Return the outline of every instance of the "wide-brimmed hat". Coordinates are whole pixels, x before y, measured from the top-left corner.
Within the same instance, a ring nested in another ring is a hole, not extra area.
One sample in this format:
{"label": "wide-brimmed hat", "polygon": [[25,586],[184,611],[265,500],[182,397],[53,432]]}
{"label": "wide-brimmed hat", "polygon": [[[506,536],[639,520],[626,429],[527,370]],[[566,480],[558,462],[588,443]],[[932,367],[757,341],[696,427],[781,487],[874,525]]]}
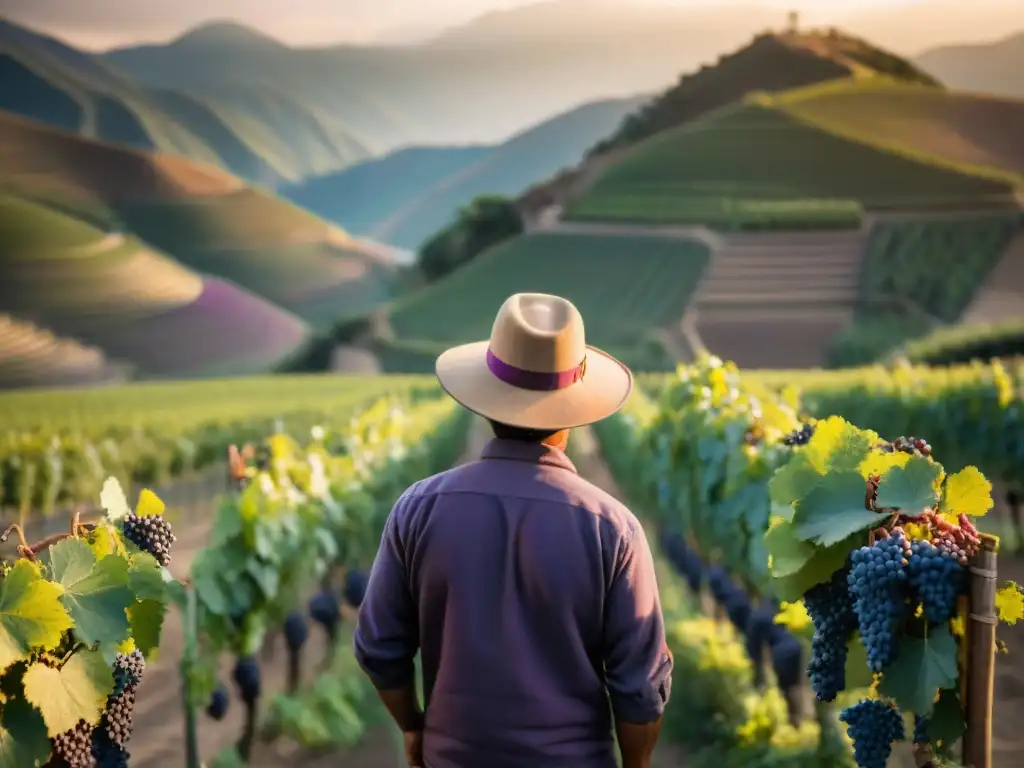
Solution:
{"label": "wide-brimmed hat", "polygon": [[436,361],[436,373],[441,385],[451,397],[468,409],[490,420],[517,427],[541,430],[558,430],[591,424],[612,415],[625,404],[632,390],[633,380],[628,368],[610,355],[585,343],[584,322],[578,310],[569,300],[548,294],[523,293],[510,296],[498,311],[489,340],[462,345],[445,351]]}

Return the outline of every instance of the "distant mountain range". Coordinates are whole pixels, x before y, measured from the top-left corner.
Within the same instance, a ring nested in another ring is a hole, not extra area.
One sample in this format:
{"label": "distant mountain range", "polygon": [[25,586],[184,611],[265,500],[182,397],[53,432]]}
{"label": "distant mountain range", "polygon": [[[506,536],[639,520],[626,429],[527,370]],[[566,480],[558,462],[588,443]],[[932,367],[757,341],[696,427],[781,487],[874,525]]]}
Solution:
{"label": "distant mountain range", "polygon": [[561,114],[498,145],[404,149],[379,159],[369,160],[337,173],[310,179],[301,184],[280,189],[282,196],[356,233],[405,248],[413,248],[452,219],[460,206],[481,194],[519,195],[532,183],[574,165],[590,145],[612,132],[631,113],[647,101],[648,96],[594,102]]}
{"label": "distant mountain range", "polygon": [[917,63],[952,87],[1019,97],[1024,97],[1024,31],[991,43],[941,47],[925,52],[916,58]]}

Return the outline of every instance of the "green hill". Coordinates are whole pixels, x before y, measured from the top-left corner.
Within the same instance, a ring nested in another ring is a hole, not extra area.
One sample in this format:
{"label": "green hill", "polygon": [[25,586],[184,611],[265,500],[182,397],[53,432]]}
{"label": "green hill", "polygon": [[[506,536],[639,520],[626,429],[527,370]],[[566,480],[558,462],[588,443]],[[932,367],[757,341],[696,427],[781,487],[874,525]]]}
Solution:
{"label": "green hill", "polygon": [[0,20],[0,79],[5,83],[0,95],[0,110],[8,110],[55,127],[134,148],[175,153],[199,160],[217,163],[247,179],[271,183],[334,170],[369,156],[369,150],[334,118],[266,86],[251,86],[201,94],[180,89],[163,89],[144,86],[97,57]]}
{"label": "green hill", "polygon": [[[1024,32],[1018,32],[999,40],[984,44],[943,46],[920,53],[915,59],[915,63],[938,76],[951,87],[1016,97],[1024,97]],[[1024,26],[1024,18],[1019,18],[1017,26]]]}
{"label": "green hill", "polygon": [[[852,117],[861,97],[873,104],[898,104],[901,99],[878,98],[875,89],[849,80],[848,84],[820,90],[830,100],[847,88],[857,97],[845,100],[853,124],[841,126],[834,113],[826,120],[802,98],[754,96],[700,120],[657,135],[637,145],[607,169],[569,206],[568,217],[577,219],[719,224],[732,218],[743,219],[746,208],[780,207],[780,215],[795,203],[804,204],[812,211],[822,202],[850,201],[870,210],[1012,207],[1020,177],[1004,171],[967,164],[968,155],[952,148],[944,158],[926,153],[935,142],[916,147],[876,134],[857,133],[856,125],[870,122],[870,117]],[[931,100],[930,89],[906,90],[902,101],[914,105],[913,93],[928,94],[927,104],[944,104],[942,98]],[[902,135],[908,137],[926,133],[919,121]],[[882,85],[882,95],[892,95],[889,86]]]}
{"label": "green hill", "polygon": [[[31,201],[9,195],[0,197],[0,269],[5,277],[0,284],[0,312],[19,322],[7,326],[5,366],[12,367],[18,347],[9,337],[16,335],[39,346],[37,328],[77,343],[64,346],[79,357],[81,344],[99,350],[103,358],[129,363],[138,375],[199,375],[254,372],[267,369],[294,352],[306,339],[309,329],[297,318],[232,284],[204,278],[123,233],[104,231]],[[43,358],[35,377],[45,378],[45,365],[53,368],[53,359]],[[95,354],[92,370],[105,362]]]}
{"label": "green hill", "polygon": [[516,238],[489,250],[448,277],[389,306],[387,313],[388,332],[378,333],[375,344],[387,371],[431,371],[434,358],[445,345],[488,338],[496,308],[510,293],[526,291],[554,293],[571,299],[587,319],[588,342],[605,349],[640,371],[674,366],[674,358],[667,352],[657,330],[677,328],[691,295],[707,264],[709,253],[699,242],[676,239],[537,234]]}
{"label": "green hill", "polygon": [[312,214],[263,191],[245,185],[239,179],[217,169],[176,157],[127,150],[73,136],[0,113],[0,187],[108,230],[127,232],[198,272],[228,280],[319,327],[328,327],[345,316],[367,312],[390,295],[395,270],[374,244],[360,242]]}
{"label": "green hill", "polygon": [[737,101],[754,92],[779,92],[842,78],[886,75],[905,82],[937,87],[938,83],[929,75],[906,61],[857,38],[834,31],[827,33],[762,33],[741,49],[718,58],[716,63],[680,77],[678,83],[629,117],[616,132],[595,146],[591,152],[598,154],[628,146],[657,133],[683,124]]}
{"label": "green hill", "polygon": [[[373,238],[407,248],[416,248],[430,235],[454,219],[458,209],[480,194],[518,195],[532,182],[575,163],[589,145],[612,129],[623,117],[644,101],[645,97],[601,101],[587,104],[546,121],[493,148],[419,148],[357,166],[325,179],[315,179],[283,194],[351,230],[362,232]],[[364,230],[346,215],[346,206],[357,197],[363,200],[354,205],[361,213]],[[374,215],[367,215],[367,207],[374,205]]]}

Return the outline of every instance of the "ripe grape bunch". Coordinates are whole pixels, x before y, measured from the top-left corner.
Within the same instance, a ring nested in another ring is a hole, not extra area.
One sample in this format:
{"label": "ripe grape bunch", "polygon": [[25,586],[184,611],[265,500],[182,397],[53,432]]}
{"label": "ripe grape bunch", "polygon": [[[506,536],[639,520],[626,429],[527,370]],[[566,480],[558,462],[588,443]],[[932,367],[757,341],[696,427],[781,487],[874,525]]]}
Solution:
{"label": "ripe grape bunch", "polygon": [[170,548],[176,540],[170,524],[164,517],[159,515],[147,516],[139,516],[133,512],[125,517],[123,523],[123,531],[126,538],[142,550],[153,556],[161,566],[167,567],[170,562]]}
{"label": "ripe grape bunch", "polygon": [[971,558],[977,551],[980,546],[981,541],[978,531],[966,514],[961,513],[958,518],[958,524],[953,524],[941,517],[933,516],[931,520],[933,535],[933,542],[937,548],[956,560],[962,566],[966,566]]}
{"label": "ripe grape bunch", "polygon": [[804,423],[801,428],[792,432],[783,439],[783,443],[788,446],[799,446],[807,444],[813,436],[814,432],[814,426],[809,423]]}
{"label": "ripe grape bunch", "polygon": [[145,661],[140,651],[134,650],[128,654],[118,654],[113,667],[114,687],[107,699],[106,706],[96,726],[82,720],[72,729],[56,736],[53,741],[53,764],[58,768],[126,768],[129,756],[125,746],[131,737],[134,708],[137,689],[145,669]]}
{"label": "ripe grape bunch", "polygon": [[932,451],[931,445],[925,440],[911,436],[909,437],[898,437],[890,443],[887,443],[881,446],[882,451],[886,453],[902,452],[910,454],[918,453],[926,457],[931,455]]}
{"label": "ripe grape bunch", "polygon": [[851,567],[848,578],[849,589],[854,599],[853,609],[857,619],[861,637],[867,651],[869,668],[878,673],[895,660],[898,651],[897,644],[898,626],[906,611],[907,558],[911,553],[911,545],[900,528],[895,528],[890,534],[882,530],[881,537],[873,545],[862,547],[851,554]]}
{"label": "ripe grape bunch", "polygon": [[928,541],[914,541],[912,545],[907,569],[909,585],[920,600],[925,618],[933,624],[948,622],[956,612],[957,600],[967,587],[966,574],[958,556],[952,553],[949,549],[941,548]]}
{"label": "ripe grape bunch", "polygon": [[807,669],[811,687],[819,701],[832,702],[845,687],[845,670],[848,642],[858,624],[849,589],[849,569],[844,567],[835,571],[829,581],[814,586],[804,595],[804,603],[815,629],[812,639],[810,661]]}
{"label": "ripe grape bunch", "polygon": [[884,768],[891,752],[893,742],[905,740],[905,732],[903,718],[899,710],[883,701],[875,699],[865,699],[843,710],[838,718],[847,725],[847,731],[853,742],[854,750],[854,760],[859,768]]}

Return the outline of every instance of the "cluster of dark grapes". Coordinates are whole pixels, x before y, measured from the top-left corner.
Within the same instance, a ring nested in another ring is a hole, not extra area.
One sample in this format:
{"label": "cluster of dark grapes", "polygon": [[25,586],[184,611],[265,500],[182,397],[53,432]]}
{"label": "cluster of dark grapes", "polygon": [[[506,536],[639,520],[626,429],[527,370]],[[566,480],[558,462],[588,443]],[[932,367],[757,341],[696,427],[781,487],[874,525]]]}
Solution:
{"label": "cluster of dark grapes", "polygon": [[849,640],[859,623],[850,597],[849,580],[849,569],[845,567],[835,571],[829,581],[814,586],[804,595],[804,603],[815,629],[812,639],[810,661],[807,670],[811,687],[819,701],[832,702],[839,692],[845,688],[845,668]]}
{"label": "cluster of dark grapes", "polygon": [[911,544],[911,553],[908,559],[907,578],[909,585],[920,600],[925,618],[932,623],[943,623],[948,621],[955,615],[958,597],[966,590],[966,575],[959,559],[947,549],[942,549],[927,541],[916,541]]}
{"label": "cluster of dark grapes", "polygon": [[357,608],[361,606],[367,590],[369,579],[368,575],[364,572],[357,569],[351,569],[346,572],[342,593],[344,600],[352,607]]}
{"label": "cluster of dark grapes", "polygon": [[52,744],[53,764],[56,768],[126,768],[129,756],[126,747],[132,733],[132,723],[137,689],[145,669],[145,661],[140,651],[134,650],[128,654],[118,654],[113,667],[114,687],[107,699],[105,708],[97,725],[93,725],[81,720],[75,727],[55,737]]}
{"label": "cluster of dark grapes", "polygon": [[782,626],[774,623],[769,634],[770,651],[772,666],[779,689],[783,691],[789,690],[799,685],[803,677],[804,668],[803,659],[803,649],[798,639],[791,634]]}
{"label": "cluster of dark grapes", "polygon": [[958,562],[962,566],[966,566],[971,558],[977,551],[981,542],[978,531],[966,514],[961,513],[958,518],[958,525],[953,524],[939,516],[933,516],[930,522],[933,530],[933,542],[936,547]]}
{"label": "cluster of dark grapes", "polygon": [[253,656],[244,656],[237,659],[232,675],[241,700],[250,707],[254,705],[261,695],[261,677],[259,664]]}
{"label": "cluster of dark grapes", "polygon": [[881,450],[886,453],[902,452],[910,454],[918,453],[924,456],[930,456],[932,452],[932,447],[926,440],[917,438],[912,436],[908,437],[898,437],[890,443],[886,443],[881,446]]}
{"label": "cluster of dark grapes", "polygon": [[333,638],[336,634],[341,621],[341,608],[339,600],[331,589],[324,588],[311,598],[308,607],[311,618],[325,629],[329,636]]}
{"label": "cluster of dark grapes", "polygon": [[751,611],[751,602],[749,596],[746,591],[737,587],[734,587],[728,591],[723,604],[726,614],[729,620],[738,631],[744,631],[748,623]]}
{"label": "cluster of dark grapes", "polygon": [[159,564],[166,567],[170,562],[170,550],[176,539],[173,533],[170,523],[162,516],[157,515],[140,517],[133,512],[127,515],[123,521],[123,530],[124,536],[141,550],[153,556]]}
{"label": "cluster of dark grapes", "polygon": [[225,717],[229,708],[230,700],[228,691],[222,684],[218,684],[215,688],[212,693],[206,709],[207,715],[214,720],[220,721]]}
{"label": "cluster of dark grapes", "polygon": [[927,733],[928,725],[928,721],[926,717],[915,715],[914,720],[913,743],[916,744],[924,744],[929,743],[929,738]]}
{"label": "cluster of dark grapes", "polygon": [[308,639],[308,626],[304,615],[299,611],[292,611],[286,618],[284,624],[284,635],[286,643],[289,649],[293,651],[298,651],[303,647]]}
{"label": "cluster of dark grapes", "polygon": [[754,684],[759,688],[764,685],[764,673],[762,661],[765,648],[769,646],[773,629],[776,625],[774,620],[776,613],[774,605],[766,601],[752,610],[749,617],[745,633],[745,645],[747,654],[753,663],[755,679]]}
{"label": "cluster of dark grapes", "polygon": [[807,444],[813,436],[814,432],[814,426],[809,423],[804,423],[802,427],[792,432],[783,439],[783,443],[788,446],[799,446]]}
{"label": "cluster of dark grapes", "polygon": [[863,643],[867,651],[869,668],[878,673],[896,658],[898,650],[897,639],[898,625],[905,611],[908,558],[912,547],[898,527],[887,535],[882,531],[883,537],[870,546],[862,547],[851,554],[851,566],[848,578],[849,590],[853,597],[853,608]]}
{"label": "cluster of dark grapes", "polygon": [[847,724],[847,731],[853,742],[854,750],[854,759],[859,768],[884,768],[890,755],[893,742],[902,741],[906,738],[903,717],[899,710],[883,701],[874,699],[867,699],[858,702],[842,711],[838,719]]}

